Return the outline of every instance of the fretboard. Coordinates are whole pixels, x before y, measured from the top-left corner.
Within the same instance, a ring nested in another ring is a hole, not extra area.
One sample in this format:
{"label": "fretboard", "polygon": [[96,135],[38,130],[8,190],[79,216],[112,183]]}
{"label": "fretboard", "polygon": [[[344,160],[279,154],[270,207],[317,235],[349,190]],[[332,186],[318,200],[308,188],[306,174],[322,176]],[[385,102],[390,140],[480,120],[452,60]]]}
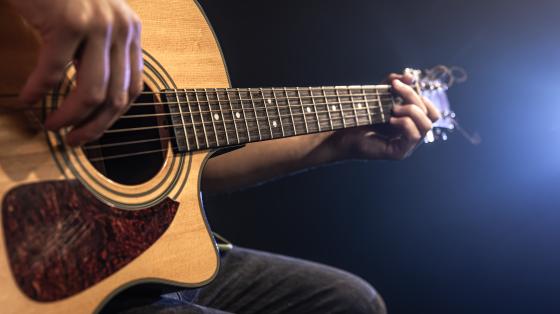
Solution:
{"label": "fretboard", "polygon": [[353,86],[294,88],[209,89],[163,90],[164,100],[168,105],[178,151],[182,152],[223,147],[247,143],[315,133],[388,122],[395,100],[388,85],[377,86]]}

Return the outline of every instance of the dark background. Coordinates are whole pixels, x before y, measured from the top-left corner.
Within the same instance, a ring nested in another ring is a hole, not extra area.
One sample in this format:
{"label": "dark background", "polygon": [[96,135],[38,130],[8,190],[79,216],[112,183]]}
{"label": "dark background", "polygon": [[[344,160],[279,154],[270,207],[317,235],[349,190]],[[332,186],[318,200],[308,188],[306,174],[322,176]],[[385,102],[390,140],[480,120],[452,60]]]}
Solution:
{"label": "dark background", "polygon": [[206,207],[212,227],[236,244],[300,257],[336,266],[358,274],[373,284],[383,296],[391,313],[560,313],[560,153],[560,109],[558,97],[560,43],[558,39],[560,3],[556,1],[461,1],[439,0],[302,1],[208,0],[202,3],[219,37],[234,87],[370,84],[378,82],[389,72],[398,72],[408,66],[427,68],[438,64],[459,65],[468,70],[471,79],[448,92],[453,106],[464,126],[481,134],[483,143],[474,147],[456,133],[448,142],[424,146],[411,158],[402,162],[353,162],[315,170],[232,194],[206,197]]}

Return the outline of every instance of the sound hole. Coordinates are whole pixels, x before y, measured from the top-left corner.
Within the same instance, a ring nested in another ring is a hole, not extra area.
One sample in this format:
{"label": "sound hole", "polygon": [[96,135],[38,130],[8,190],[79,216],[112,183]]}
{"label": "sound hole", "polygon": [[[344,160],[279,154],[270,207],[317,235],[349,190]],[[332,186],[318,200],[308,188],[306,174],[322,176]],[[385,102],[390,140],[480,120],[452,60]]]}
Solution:
{"label": "sound hole", "polygon": [[106,133],[98,140],[85,146],[84,151],[89,160],[96,169],[108,178],[121,184],[134,185],[143,183],[154,177],[162,167],[165,160],[166,148],[169,136],[168,129],[162,126],[170,124],[167,115],[167,106],[157,105],[158,100],[145,85],[144,91],[125,114],[109,129],[117,132]]}

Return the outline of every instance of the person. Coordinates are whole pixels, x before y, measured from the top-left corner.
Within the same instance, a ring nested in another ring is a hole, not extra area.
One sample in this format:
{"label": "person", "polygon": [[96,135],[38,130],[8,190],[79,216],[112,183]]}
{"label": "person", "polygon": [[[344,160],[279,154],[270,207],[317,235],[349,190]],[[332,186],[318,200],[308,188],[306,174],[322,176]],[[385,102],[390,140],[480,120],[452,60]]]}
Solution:
{"label": "person", "polygon": [[[37,65],[21,92],[20,99],[23,104],[32,104],[38,101],[62,78],[65,66],[73,60],[77,68],[77,85],[58,109],[46,118],[45,128],[55,131],[67,126],[73,128],[66,138],[69,145],[80,145],[98,138],[128,107],[142,90],[141,21],[124,0],[8,0],[42,36],[42,45]],[[278,313],[282,312],[311,313],[341,312],[346,313],[385,313],[385,306],[381,298],[368,283],[354,275],[325,265],[273,254],[236,247],[222,257],[220,273],[212,283],[203,288],[179,291],[156,297],[127,293],[117,299],[106,311],[174,313]],[[438,111],[429,100],[418,95],[411,86],[412,77],[391,73],[388,78],[395,92],[403,98],[403,104],[395,106],[388,128],[364,127],[250,144],[234,151],[211,159],[208,163],[203,176],[203,191],[215,193],[234,190],[312,167],[352,159],[402,159],[408,157],[439,117]]]}

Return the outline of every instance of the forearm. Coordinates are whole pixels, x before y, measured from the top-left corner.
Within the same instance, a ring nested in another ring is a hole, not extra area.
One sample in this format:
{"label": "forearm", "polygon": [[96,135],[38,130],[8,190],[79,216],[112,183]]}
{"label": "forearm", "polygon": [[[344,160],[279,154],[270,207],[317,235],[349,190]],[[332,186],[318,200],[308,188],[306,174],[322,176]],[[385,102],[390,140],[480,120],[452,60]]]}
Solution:
{"label": "forearm", "polygon": [[320,133],[311,135],[294,137],[270,141],[249,144],[244,147],[216,157],[209,160],[203,174],[203,191],[213,193],[232,191],[292,173],[338,160],[338,154],[333,150],[334,146],[326,143],[330,139],[331,133]]}

